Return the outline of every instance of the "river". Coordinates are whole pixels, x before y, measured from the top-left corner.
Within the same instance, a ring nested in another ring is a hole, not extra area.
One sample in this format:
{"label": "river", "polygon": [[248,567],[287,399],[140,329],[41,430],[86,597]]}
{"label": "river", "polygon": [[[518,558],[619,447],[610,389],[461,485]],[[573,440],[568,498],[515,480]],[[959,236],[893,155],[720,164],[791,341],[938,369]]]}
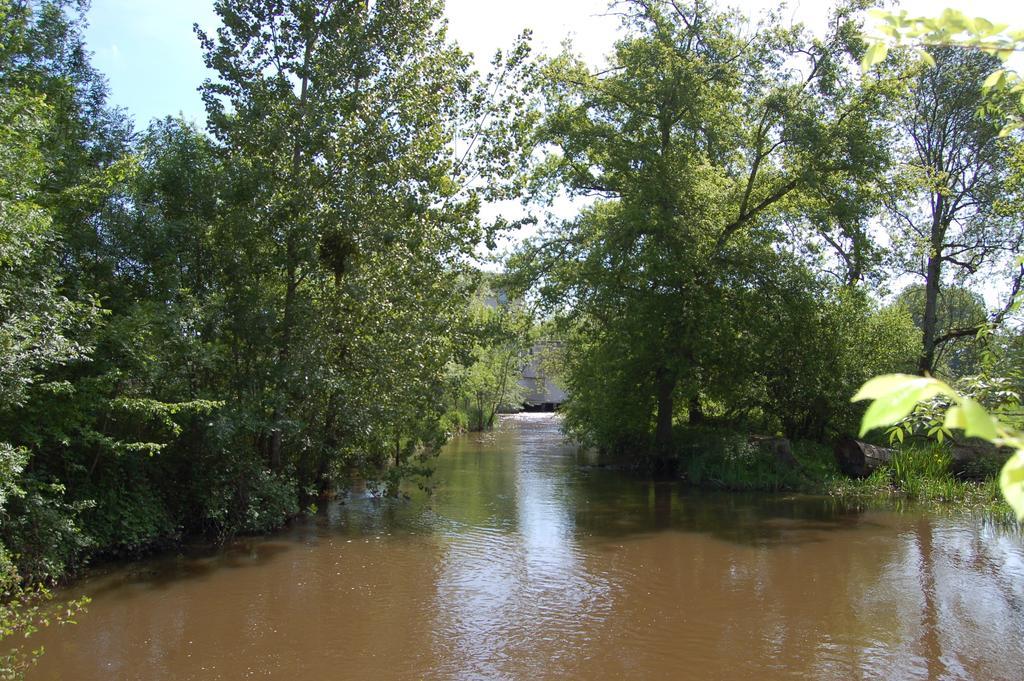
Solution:
{"label": "river", "polygon": [[165,557],[106,571],[79,583],[65,597],[85,592],[94,600],[77,625],[42,633],[46,652],[29,680],[291,679],[851,679],[1024,679],[1024,541],[974,519],[863,509],[819,497],[701,493],[581,465],[581,454],[560,436],[558,419],[548,414],[504,417],[496,433],[456,437],[438,459],[432,496],[414,492],[411,500],[382,500],[359,494],[271,537],[241,540],[215,554]]}

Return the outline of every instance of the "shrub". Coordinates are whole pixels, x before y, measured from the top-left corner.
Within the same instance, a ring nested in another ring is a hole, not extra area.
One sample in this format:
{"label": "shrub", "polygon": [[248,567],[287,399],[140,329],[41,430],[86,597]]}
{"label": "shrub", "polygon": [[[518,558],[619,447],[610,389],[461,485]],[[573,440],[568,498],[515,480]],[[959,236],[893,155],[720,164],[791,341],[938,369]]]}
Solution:
{"label": "shrub", "polygon": [[199,497],[208,531],[221,541],[239,533],[254,534],[269,532],[280,527],[291,517],[299,514],[298,488],[294,475],[286,472],[278,473],[265,469],[257,463],[249,460],[232,461],[206,482]]}
{"label": "shrub", "polygon": [[9,498],[5,507],[0,510],[0,541],[4,546],[17,547],[18,555],[14,558],[21,576],[33,582],[58,578],[77,565],[82,555],[94,542],[82,531],[79,518],[86,505],[68,503],[64,498],[64,489],[62,485],[43,482],[32,476],[25,476],[20,482],[24,494]]}

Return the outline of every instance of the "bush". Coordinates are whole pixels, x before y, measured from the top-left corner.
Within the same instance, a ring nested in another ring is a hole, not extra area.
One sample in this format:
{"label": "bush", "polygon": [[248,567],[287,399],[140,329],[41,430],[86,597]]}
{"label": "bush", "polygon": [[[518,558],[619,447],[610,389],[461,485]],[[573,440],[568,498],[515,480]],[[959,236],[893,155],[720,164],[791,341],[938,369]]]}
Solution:
{"label": "bush", "polygon": [[849,396],[868,378],[878,374],[912,370],[920,347],[920,334],[906,310],[900,307],[879,309],[860,292],[841,290],[824,299],[807,295],[799,305],[791,301],[769,332],[753,375],[763,377],[766,397],[763,410],[778,417],[778,424],[789,437],[825,440],[831,434],[843,435],[857,432],[864,405],[850,403]]}
{"label": "bush", "polygon": [[833,472],[832,454],[826,447],[810,442],[798,442],[791,447],[799,465],[795,468],[780,463],[769,447],[751,441],[747,434],[711,428],[689,427],[677,431],[680,458],[686,479],[693,485],[747,491],[774,491],[786,489],[804,489]]}
{"label": "bush", "polygon": [[63,485],[46,483],[27,475],[20,481],[24,494],[9,498],[6,506],[0,510],[0,541],[4,546],[17,547],[18,555],[14,558],[21,576],[33,582],[58,578],[75,567],[86,550],[94,544],[91,538],[82,531],[79,518],[86,505],[65,502]]}
{"label": "bush", "polygon": [[84,494],[95,499],[94,505],[83,513],[82,525],[98,551],[110,554],[132,554],[146,549],[161,541],[175,539],[178,535],[177,528],[166,507],[163,497],[154,489],[148,478],[129,476],[105,480],[104,486],[85,490]]}
{"label": "bush", "polygon": [[199,497],[207,528],[218,540],[223,541],[238,533],[253,534],[269,532],[281,527],[288,519],[299,513],[298,488],[294,475],[287,473],[275,473],[252,461],[240,460],[223,469],[211,480],[206,482],[211,487],[201,490]]}

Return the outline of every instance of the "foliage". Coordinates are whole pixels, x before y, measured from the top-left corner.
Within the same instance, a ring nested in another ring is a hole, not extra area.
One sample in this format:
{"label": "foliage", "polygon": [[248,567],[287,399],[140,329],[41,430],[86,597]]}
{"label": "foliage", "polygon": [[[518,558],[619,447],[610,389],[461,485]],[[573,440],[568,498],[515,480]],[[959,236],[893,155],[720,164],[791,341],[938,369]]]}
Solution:
{"label": "foliage", "polygon": [[51,579],[64,574],[77,565],[82,554],[95,543],[81,528],[81,514],[91,504],[83,502],[68,502],[65,486],[57,483],[50,483],[29,475],[19,480],[19,493],[0,509],[0,545],[19,551],[13,557],[23,578],[35,582]]}
{"label": "foliage", "polygon": [[[84,4],[74,0],[0,1],[0,540],[26,581],[59,577],[98,555],[130,555],[198,534],[223,541],[238,532],[266,532],[331,496],[334,486],[358,477],[393,495],[404,481],[429,475],[431,458],[453,429],[490,427],[499,409],[517,402],[516,376],[539,333],[566,341],[559,369],[571,395],[565,426],[584,442],[628,456],[636,465],[669,469],[679,460],[690,476],[727,486],[798,487],[804,474],[828,476],[820,449],[801,458],[805,473],[786,472],[743,440],[695,450],[687,442],[706,422],[822,440],[851,429],[861,413],[844,395],[875,372],[910,371],[929,318],[936,318],[932,344],[953,333],[963,342],[1012,314],[1012,305],[986,317],[966,285],[1016,247],[1024,152],[1001,132],[1016,83],[1006,71],[987,78],[991,60],[933,50],[938,72],[925,73],[897,54],[859,78],[858,62],[880,56],[860,38],[856,1],[838,8],[828,36],[816,37],[769,17],[752,33],[741,15],[699,2],[620,2],[625,29],[606,70],[594,72],[570,52],[534,61],[525,35],[481,74],[446,34],[440,0],[217,0],[218,31],[199,35],[211,76],[202,86],[209,126],[167,117],[138,130],[107,99],[106,83],[90,64],[82,35]],[[966,196],[975,208],[951,216],[936,245],[924,219],[889,246],[871,232],[880,211],[951,194],[962,182],[941,159],[900,156],[912,120],[927,104],[951,114],[983,161],[972,168],[986,191]],[[566,195],[588,200],[577,217],[551,221],[513,259],[511,277],[491,281],[472,266],[479,245],[533,219],[483,221],[482,204],[521,197],[537,208]],[[1019,393],[1020,337],[1006,326],[981,333],[978,354],[936,353],[951,375],[979,365],[1010,380],[956,385],[988,410],[985,393]],[[946,267],[923,303],[880,307],[868,293],[894,263],[917,263],[934,251]],[[502,292],[515,303],[489,307],[479,299]],[[945,302],[966,313],[961,322],[945,319]],[[995,28],[975,22],[972,28],[997,41]],[[546,321],[541,331],[530,317],[535,303]]]}
{"label": "foliage", "polygon": [[[935,324],[934,328],[935,348],[933,367],[935,373],[955,379],[978,373],[981,369],[985,343],[978,336],[977,330],[988,327],[989,321],[987,310],[981,295],[964,287],[955,285],[946,285],[938,290],[935,306]],[[910,284],[896,296],[893,306],[902,306],[909,312],[917,328],[923,330],[927,293],[924,285]]]}
{"label": "foliage", "polygon": [[[774,324],[800,339],[801,321],[814,317],[825,288],[797,255],[806,234],[834,249],[829,260],[847,263],[841,285],[856,286],[870,264],[865,214],[874,182],[886,162],[885,127],[877,117],[888,108],[894,89],[887,83],[857,83],[852,55],[859,49],[849,7],[839,9],[833,31],[825,40],[811,39],[798,28],[781,28],[769,19],[754,35],[744,35],[739,16],[698,3],[622,2],[626,36],[616,44],[610,67],[594,74],[568,51],[543,65],[545,114],[536,134],[547,153],[537,172],[536,187],[594,199],[575,219],[553,222],[512,261],[521,277],[534,283],[547,310],[559,317],[567,338],[568,428],[587,441],[649,459],[654,467],[671,467],[672,433],[679,404],[698,420],[705,407],[724,400],[726,412],[742,403],[733,387],[758,364],[751,357],[769,357]],[[778,385],[767,389],[783,411],[789,402]],[[803,406],[815,402],[817,395],[795,387]],[[803,387],[827,374],[814,366]],[[807,430],[822,430],[820,416]],[[782,68],[797,61],[802,68]]]}
{"label": "foliage", "polygon": [[[950,305],[952,293],[972,279],[986,277],[1006,267],[1020,247],[1019,226],[1020,195],[1011,186],[1011,169],[1017,141],[999,135],[1003,117],[996,108],[978,110],[985,100],[981,84],[997,62],[984,54],[956,48],[935,49],[935,68],[919,69],[913,77],[906,114],[899,120],[906,142],[887,203],[886,221],[893,244],[890,261],[902,271],[918,276],[922,282],[921,326],[923,337],[918,371],[934,372],[941,356],[958,341],[973,338],[982,326],[1000,323],[1008,312],[1007,306],[979,320],[965,319],[963,324],[950,324],[951,319],[940,320],[943,304]],[[1009,288],[1018,291],[1024,271],[1017,271]]]}
{"label": "foliage", "polygon": [[686,450],[684,474],[688,483],[696,486],[738,490],[776,491],[785,490],[817,491],[822,483],[836,474],[834,457],[829,447],[808,440],[795,441],[792,446],[797,465],[791,466],[781,462],[765,444],[753,441],[746,435],[733,430],[701,426],[689,426],[679,430],[680,447]]}
{"label": "foliage", "polygon": [[85,612],[89,599],[85,597],[72,601],[55,608],[48,603],[53,598],[50,592],[44,585],[26,586],[6,553],[0,551],[0,680],[13,681],[24,678],[25,672],[33,666],[44,651],[42,647],[26,650],[21,644],[9,649],[9,638],[22,641],[30,638],[42,628],[54,625],[74,624],[76,616]]}
{"label": "foliage", "polygon": [[[41,3],[37,10],[43,18],[37,21],[32,7],[22,4],[0,3],[0,92],[0,324],[0,423],[20,420],[18,414],[34,405],[38,396],[68,392],[69,384],[54,373],[65,365],[86,360],[91,349],[86,336],[99,319],[92,297],[72,298],[62,288],[60,225],[54,222],[48,183],[54,182],[52,128],[61,125],[67,102],[53,96],[58,83],[32,75],[46,59],[45,47],[61,49],[60,38],[70,30],[60,3]],[[6,546],[18,552],[17,558],[25,575],[36,579],[60,573],[87,543],[76,524],[78,508],[64,499],[64,487],[30,471],[39,444],[38,437],[22,437],[14,428],[2,427],[0,437],[0,553]],[[37,435],[31,424],[22,430]]]}
{"label": "foliage", "polygon": [[948,430],[963,430],[966,437],[976,437],[1001,447],[1011,448],[1014,452],[1001,471],[1000,486],[1005,497],[1020,519],[1024,519],[1024,433],[1009,427],[993,416],[976,400],[959,394],[947,384],[932,377],[891,374],[876,377],[864,384],[854,397],[854,401],[868,399],[873,400],[864,416],[861,428],[861,436],[875,428],[891,426],[907,416],[919,403],[938,396],[948,399],[951,405],[946,411],[942,425]]}
{"label": "foliage", "polygon": [[[1015,450],[1000,473],[1000,488],[1020,520],[1024,518],[1024,434],[988,412],[978,400],[963,396],[944,383],[928,376],[922,378],[896,375],[876,377],[864,385],[853,399],[875,399],[863,418],[862,433],[876,426],[888,426],[904,420],[918,403],[936,398],[945,398],[950,404],[941,424],[934,425],[931,432],[939,436],[956,428],[963,429],[966,434]],[[938,18],[908,18],[906,14],[881,13],[883,39],[876,39],[865,55],[862,66],[866,69],[885,59],[888,49],[888,38],[899,42],[918,39],[922,45],[948,45],[974,48],[1005,62],[1024,41],[1024,32],[1013,31],[984,19],[971,19],[959,12],[947,10]],[[1004,137],[1020,126],[1020,107],[1015,98],[1024,88],[1018,75],[1005,69],[991,69],[981,88],[995,99],[979,109],[979,117],[995,112],[1010,119],[999,134]],[[1006,314],[1020,308],[1020,280],[1024,272],[1024,258],[1018,257],[1015,264],[1020,268],[1006,305],[991,326],[996,326]],[[922,50],[925,61],[934,67],[936,61],[931,54]],[[991,332],[991,327],[978,329],[978,336]]]}
{"label": "foliage", "polygon": [[[872,35],[862,61],[862,69],[867,70],[886,59],[891,45],[911,45],[926,64],[935,67],[935,59],[930,48],[952,47],[968,47],[992,56],[1004,63],[1024,44],[1024,30],[1012,30],[1007,24],[995,23],[980,17],[972,18],[957,10],[945,9],[939,17],[912,17],[905,11],[871,10],[876,20]],[[1000,68],[992,70],[983,83],[984,90],[1002,92],[1011,97],[1024,95],[1024,83],[1013,69]],[[1020,120],[1011,120],[1001,132],[1005,136],[1022,125]]]}
{"label": "foliage", "polygon": [[[905,417],[888,429],[889,443],[901,442],[914,435],[937,439],[939,444],[953,435],[944,424],[944,415],[950,404],[948,397],[940,394],[922,401]],[[1020,404],[1020,395],[1014,389],[1011,379],[999,377],[984,373],[962,378],[953,384],[959,394],[971,398],[993,413],[1012,413]]]}
{"label": "foliage", "polygon": [[459,387],[445,383],[450,368],[472,365],[472,256],[479,241],[492,240],[508,223],[485,224],[477,215],[482,201],[508,198],[521,186],[529,119],[514,116],[528,99],[529,43],[521,39],[482,76],[471,69],[471,58],[446,38],[440,2],[217,2],[221,30],[202,39],[212,77],[202,87],[208,108],[209,131],[175,118],[158,120],[136,133],[124,113],[108,106],[106,82],[91,66],[82,36],[84,2],[0,2],[0,501],[0,538],[15,552],[23,578],[59,577],[95,555],[129,555],[197,534],[223,540],[238,532],[269,532],[353,473],[388,483],[429,473],[429,459],[447,435],[444,415]]}
{"label": "foliage", "polygon": [[[367,475],[391,477],[422,452],[434,451],[444,438],[445,374],[472,341],[467,332],[471,274],[466,259],[478,242],[494,234],[475,217],[481,198],[499,198],[515,184],[520,125],[510,119],[528,53],[524,42],[496,60],[493,74],[482,80],[469,70],[470,58],[445,39],[440,2],[303,2],[219,2],[216,7],[226,27],[215,36],[199,34],[216,77],[203,85],[211,128],[229,171],[224,207],[214,217],[217,252],[228,257],[223,264],[224,317],[230,330],[229,347],[245,360],[226,370],[238,377],[254,436],[273,472],[294,465],[300,488],[328,489],[331,473],[355,465]],[[249,210],[253,200],[266,201],[260,211]]]}
{"label": "foliage", "polygon": [[1003,500],[997,479],[990,478],[980,482],[960,480],[948,474],[932,477],[908,471],[903,481],[895,482],[892,467],[881,466],[865,479],[852,479],[840,476],[828,481],[827,490],[830,495],[848,499],[854,499],[863,504],[881,505],[888,508],[905,500],[919,504],[924,503],[932,505],[932,511],[965,512],[977,513],[988,521],[1015,523],[1012,512]]}
{"label": "foliage", "polygon": [[279,528],[285,521],[297,515],[299,511],[295,477],[286,473],[276,473],[258,466],[255,462],[238,461],[208,482],[211,488],[203,490],[201,495],[203,520],[218,534],[218,538],[224,540],[236,532],[263,533]]}
{"label": "foliage", "polygon": [[497,413],[502,409],[516,408],[521,401],[522,389],[518,382],[523,368],[527,362],[534,335],[533,320],[521,303],[507,300],[506,293],[485,279],[471,303],[467,329],[474,340],[469,360],[465,366],[453,363],[449,377],[456,410],[462,413],[468,430],[483,431],[493,427]]}
{"label": "foliage", "polygon": [[825,440],[832,436],[853,433],[861,415],[860,409],[848,404],[849,385],[857,385],[879,372],[913,368],[921,337],[903,308],[880,308],[861,291],[848,288],[820,291],[814,287],[756,301],[758,308],[774,310],[775,314],[758,319],[754,310],[749,313],[759,324],[744,335],[749,339],[747,356],[732,368],[745,371],[727,383],[732,394],[724,393],[723,398],[737,413],[752,405],[760,405],[764,416],[758,424],[765,433],[781,430],[791,437]]}

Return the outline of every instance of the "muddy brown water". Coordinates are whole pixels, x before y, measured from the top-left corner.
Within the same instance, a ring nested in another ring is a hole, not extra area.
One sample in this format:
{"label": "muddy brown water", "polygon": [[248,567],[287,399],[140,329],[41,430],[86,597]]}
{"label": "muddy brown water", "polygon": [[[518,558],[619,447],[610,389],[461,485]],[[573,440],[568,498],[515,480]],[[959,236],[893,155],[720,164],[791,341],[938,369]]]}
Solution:
{"label": "muddy brown water", "polygon": [[557,419],[548,415],[505,418],[496,434],[458,437],[438,459],[435,494],[401,502],[355,497],[272,537],[238,542],[214,556],[168,557],[114,570],[75,585],[94,599],[78,625],[44,633],[45,654],[29,680],[198,679],[822,679],[1024,679],[1024,545],[1019,535],[1000,531],[974,519],[864,510],[820,498],[768,495],[703,494],[580,466],[580,453],[559,434]]}

